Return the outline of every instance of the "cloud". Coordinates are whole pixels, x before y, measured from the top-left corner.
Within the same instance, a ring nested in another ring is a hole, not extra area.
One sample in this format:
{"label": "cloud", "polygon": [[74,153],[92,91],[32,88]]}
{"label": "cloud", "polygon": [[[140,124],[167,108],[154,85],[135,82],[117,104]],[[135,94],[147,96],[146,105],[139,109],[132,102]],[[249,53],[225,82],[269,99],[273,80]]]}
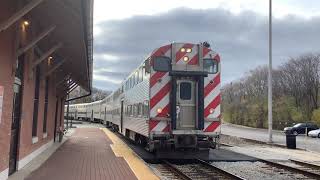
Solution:
{"label": "cloud", "polygon": [[[214,50],[221,54],[222,62],[222,82],[226,83],[238,78],[254,67],[268,63],[268,18],[251,11],[245,11],[239,14],[235,14],[223,9],[209,9],[201,10],[197,9],[178,8],[165,13],[145,16],[136,16],[121,20],[106,21],[95,25],[95,28],[99,28],[99,33],[95,35],[94,54],[95,52],[94,66],[95,70],[94,74],[102,80],[102,76],[107,78],[102,88],[109,90],[114,90],[115,84],[126,77],[133,69],[137,67],[152,50],[162,45],[174,42],[191,42],[196,43],[204,41],[210,42]],[[288,57],[310,52],[320,52],[319,40],[320,24],[320,17],[305,18],[294,16],[287,16],[279,19],[273,18],[273,57],[275,66],[284,62]],[[97,71],[107,67],[110,70],[104,74],[97,74]],[[111,55],[115,59],[105,57],[106,55]],[[94,86],[98,84],[94,78]],[[113,83],[112,85],[107,82]]]}

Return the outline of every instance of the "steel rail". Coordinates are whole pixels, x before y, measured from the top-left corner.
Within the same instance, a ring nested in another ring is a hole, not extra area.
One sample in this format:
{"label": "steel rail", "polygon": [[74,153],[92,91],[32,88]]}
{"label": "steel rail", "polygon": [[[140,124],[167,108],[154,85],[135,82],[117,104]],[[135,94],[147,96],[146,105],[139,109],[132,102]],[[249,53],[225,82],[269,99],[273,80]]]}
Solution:
{"label": "steel rail", "polygon": [[[273,166],[284,169],[288,170],[292,172],[297,172],[309,177],[314,177],[312,178],[320,179],[320,174],[319,174],[305,170],[300,169],[290,166],[282,164],[267,160],[263,159],[257,158],[257,161],[259,161],[267,164]],[[318,165],[313,164],[297,160],[289,159],[291,161],[295,163],[306,167],[307,166],[315,169],[320,170],[320,166]],[[226,146],[231,146],[231,147],[233,146],[225,143],[221,143]]]}
{"label": "steel rail", "polygon": [[318,170],[320,170],[320,165],[318,165],[310,163],[303,161],[291,159],[288,159],[291,161],[295,163],[303,166],[312,168]]}
{"label": "steel rail", "polygon": [[222,169],[207,162],[200,159],[196,159],[196,162],[203,165],[208,167],[214,170],[215,171],[219,172],[219,173],[224,175],[231,179],[238,180],[244,180],[246,179],[231,173]]}
{"label": "steel rail", "polygon": [[310,177],[318,179],[320,179],[320,174],[319,174],[312,172],[300,169],[290,166],[279,163],[278,163],[271,161],[262,159],[258,159],[258,161],[265,163],[269,165],[283,169],[290,170],[288,171],[299,173],[304,175]]}
{"label": "steel rail", "polygon": [[172,164],[169,162],[165,160],[162,160],[162,161],[169,169],[169,170],[173,172],[181,178],[185,180],[192,180],[192,178],[187,175],[177,168]]}

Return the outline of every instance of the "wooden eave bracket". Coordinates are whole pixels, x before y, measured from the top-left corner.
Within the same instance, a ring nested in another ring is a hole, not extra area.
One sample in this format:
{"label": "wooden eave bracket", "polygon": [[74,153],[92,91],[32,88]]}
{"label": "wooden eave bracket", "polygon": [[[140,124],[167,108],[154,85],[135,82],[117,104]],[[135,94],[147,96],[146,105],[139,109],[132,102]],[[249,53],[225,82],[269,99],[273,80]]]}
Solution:
{"label": "wooden eave bracket", "polygon": [[48,71],[45,75],[45,77],[51,76],[49,75],[51,74],[56,70],[62,65],[64,64],[65,60],[62,60],[62,61],[58,63]]}
{"label": "wooden eave bracket", "polygon": [[54,25],[48,28],[38,35],[35,39],[30,42],[25,46],[17,50],[16,56],[18,57],[27,51],[31,48],[35,46],[36,44],[37,43],[42,39],[51,33],[51,32],[57,27]]}
{"label": "wooden eave bracket", "polygon": [[43,0],[34,0],[32,1],[26,5],[21,9],[14,14],[4,22],[0,24],[0,32],[1,32],[7,29],[21,18],[28,13],[34,8],[40,4]]}
{"label": "wooden eave bracket", "polygon": [[32,68],[32,69],[34,68],[39,64],[53,53],[58,49],[62,47],[62,43],[59,43],[53,47],[46,52],[39,58],[33,63]]}

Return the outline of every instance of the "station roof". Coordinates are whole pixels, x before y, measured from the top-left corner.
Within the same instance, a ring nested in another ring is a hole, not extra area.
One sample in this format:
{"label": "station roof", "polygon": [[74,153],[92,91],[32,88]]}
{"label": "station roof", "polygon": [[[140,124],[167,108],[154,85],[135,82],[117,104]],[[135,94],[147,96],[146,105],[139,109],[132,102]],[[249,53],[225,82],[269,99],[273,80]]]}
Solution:
{"label": "station roof", "polygon": [[88,91],[92,88],[92,75],[93,53],[93,0],[44,0],[39,5],[32,10],[28,16],[33,21],[37,23],[38,29],[45,29],[52,26],[56,26],[54,30],[45,40],[41,40],[37,45],[41,51],[46,51],[54,46],[58,44],[62,45],[53,55],[64,62],[59,68],[56,73],[58,79],[62,79],[68,76],[77,84]]}

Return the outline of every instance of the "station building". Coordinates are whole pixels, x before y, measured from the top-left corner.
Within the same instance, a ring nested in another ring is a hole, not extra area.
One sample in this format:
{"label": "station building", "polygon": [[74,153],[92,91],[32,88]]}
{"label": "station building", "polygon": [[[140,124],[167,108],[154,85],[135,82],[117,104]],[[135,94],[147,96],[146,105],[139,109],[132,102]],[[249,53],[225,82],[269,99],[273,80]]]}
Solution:
{"label": "station building", "polygon": [[0,180],[5,179],[23,167],[34,158],[54,143],[58,143],[58,134],[64,126],[64,103],[71,99],[66,99],[68,93],[79,86],[91,94],[92,69],[93,19],[93,0],[1,0],[0,5]]}

